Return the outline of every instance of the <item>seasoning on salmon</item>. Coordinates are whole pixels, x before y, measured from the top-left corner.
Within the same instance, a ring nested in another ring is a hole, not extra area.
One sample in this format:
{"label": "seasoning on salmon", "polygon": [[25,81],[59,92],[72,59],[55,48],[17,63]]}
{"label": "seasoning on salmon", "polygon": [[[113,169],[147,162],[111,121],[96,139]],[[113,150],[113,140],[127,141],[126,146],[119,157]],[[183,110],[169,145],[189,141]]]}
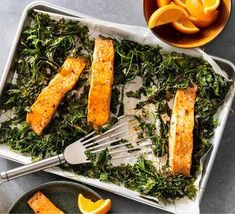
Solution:
{"label": "seasoning on salmon", "polygon": [[85,60],[81,58],[67,58],[60,70],[50,82],[48,86],[43,89],[32,106],[29,113],[27,114],[26,121],[37,134],[40,135],[45,127],[49,124],[57,108],[65,94],[73,88],[79,77],[85,67]]}
{"label": "seasoning on salmon", "polygon": [[57,208],[43,193],[39,191],[40,192],[36,192],[27,202],[29,206],[33,209],[34,213],[41,214],[63,214],[64,212]]}
{"label": "seasoning on salmon", "polygon": [[175,97],[172,113],[170,125],[169,144],[169,163],[171,170],[174,174],[181,174],[186,176],[190,176],[190,172],[192,163],[193,139],[194,119],[194,109],[196,96],[197,86],[193,86],[186,89],[181,89],[177,90]]}
{"label": "seasoning on salmon", "polygon": [[87,122],[93,124],[93,127],[97,128],[107,123],[108,123],[110,114],[110,104],[112,91],[113,77],[114,76],[113,72],[114,68],[113,69],[114,63],[114,48],[112,40],[95,39],[95,45],[91,70],[91,80],[89,93],[88,100],[88,107]]}

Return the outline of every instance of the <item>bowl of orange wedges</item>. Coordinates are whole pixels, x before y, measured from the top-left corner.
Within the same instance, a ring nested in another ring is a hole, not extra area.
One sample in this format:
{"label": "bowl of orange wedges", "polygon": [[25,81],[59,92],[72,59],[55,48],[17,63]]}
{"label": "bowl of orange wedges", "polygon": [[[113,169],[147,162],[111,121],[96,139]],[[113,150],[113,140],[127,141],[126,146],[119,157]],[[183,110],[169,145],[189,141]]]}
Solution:
{"label": "bowl of orange wedges", "polygon": [[206,44],[211,41],[219,35],[224,28],[229,18],[231,11],[231,0],[143,0],[144,15],[148,26],[156,36],[165,42],[171,45],[182,48],[193,48],[202,46]]}

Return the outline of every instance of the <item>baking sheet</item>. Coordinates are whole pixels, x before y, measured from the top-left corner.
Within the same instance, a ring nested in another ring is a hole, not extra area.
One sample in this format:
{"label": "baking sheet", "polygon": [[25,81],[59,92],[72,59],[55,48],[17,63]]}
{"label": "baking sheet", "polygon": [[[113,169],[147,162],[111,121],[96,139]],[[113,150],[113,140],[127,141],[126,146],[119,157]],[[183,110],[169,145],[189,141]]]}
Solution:
{"label": "baking sheet", "polygon": [[[80,21],[85,24],[88,25],[92,33],[92,37],[97,37],[100,33],[104,35],[115,35],[119,37],[135,41],[144,44],[156,45],[158,44],[168,51],[183,52],[183,53],[195,56],[202,56],[211,64],[216,72],[226,76],[226,75],[212,59],[200,49],[191,50],[174,48],[160,41],[146,28],[117,24],[103,21],[93,18],[91,18],[82,14],[64,9],[50,4],[40,3],[35,3],[28,6],[23,13],[16,38],[14,43],[6,66],[1,81],[0,88],[1,92],[3,88],[14,57],[16,47],[23,26],[29,24],[27,17],[27,11],[32,8],[44,10],[46,11],[59,13],[59,17],[62,17]],[[165,206],[157,203],[150,198],[150,200],[145,197],[140,196],[138,193],[116,185],[109,183],[100,182],[99,180],[87,178],[82,176],[78,176],[72,173],[64,171],[58,168],[46,170],[52,173],[83,182],[84,183],[104,189],[137,201],[165,210],[176,213],[199,213],[199,202],[202,196],[208,176],[214,160],[220,141],[234,95],[234,87],[229,93],[224,104],[220,109],[217,115],[220,122],[219,126],[215,129],[215,135],[212,140],[213,147],[207,163],[205,166],[198,194],[195,200],[183,199],[176,202],[178,203]],[[31,162],[31,158],[11,150],[5,145],[0,145],[0,156],[25,164]],[[76,16],[83,17],[82,20],[71,16]],[[49,14],[53,16],[55,14]]]}

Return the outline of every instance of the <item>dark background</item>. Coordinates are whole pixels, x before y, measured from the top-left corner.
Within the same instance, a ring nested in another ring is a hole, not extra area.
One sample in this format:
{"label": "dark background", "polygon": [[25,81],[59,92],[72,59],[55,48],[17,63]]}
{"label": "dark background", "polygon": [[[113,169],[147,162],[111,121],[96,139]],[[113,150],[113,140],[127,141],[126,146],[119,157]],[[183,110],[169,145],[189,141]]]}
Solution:
{"label": "dark background", "polygon": [[[235,102],[233,104],[218,152],[208,183],[204,196],[201,203],[201,213],[235,213],[235,163],[235,123],[233,110],[235,109]],[[142,12],[142,0],[50,0],[46,2],[52,3],[105,20],[121,23],[134,25],[145,26],[145,23]],[[21,14],[26,5],[33,0],[0,0],[0,76],[2,73],[14,38]],[[0,186],[0,213],[5,213],[13,202],[26,191],[37,185],[48,181],[57,180],[65,180],[63,178],[43,172],[39,172],[16,180],[5,183]],[[205,51],[210,54],[228,59],[235,63],[235,4],[233,4],[232,12],[229,23],[220,36],[208,45],[204,47]],[[105,198],[111,198],[113,203],[112,211],[119,213],[165,213],[162,211],[101,190],[93,188]],[[0,171],[11,169],[20,165],[0,158]]]}

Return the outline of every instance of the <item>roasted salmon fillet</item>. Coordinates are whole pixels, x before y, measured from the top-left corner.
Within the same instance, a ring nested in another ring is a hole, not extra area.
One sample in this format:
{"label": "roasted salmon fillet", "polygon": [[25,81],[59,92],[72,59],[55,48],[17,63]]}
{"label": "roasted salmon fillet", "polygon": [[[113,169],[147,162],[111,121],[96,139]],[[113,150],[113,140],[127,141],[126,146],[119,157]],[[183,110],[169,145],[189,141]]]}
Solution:
{"label": "roasted salmon fillet", "polygon": [[175,97],[170,124],[169,141],[169,163],[171,171],[175,174],[181,174],[186,176],[190,175],[191,166],[192,162],[193,140],[194,118],[194,110],[197,88],[198,87],[194,86],[186,89],[177,90]]}
{"label": "roasted salmon fillet", "polygon": [[64,212],[57,208],[43,193],[39,191],[40,192],[37,192],[27,201],[28,205],[32,208],[35,213],[40,214],[63,214]]}
{"label": "roasted salmon fillet", "polygon": [[89,94],[88,99],[88,105],[87,122],[94,125],[92,126],[96,128],[108,123],[110,114],[110,102],[111,100],[114,71],[114,48],[112,40],[95,39],[95,45],[92,64],[91,69],[91,78]]}
{"label": "roasted salmon fillet", "polygon": [[32,106],[29,113],[27,114],[26,121],[37,134],[40,135],[45,127],[49,124],[57,108],[65,94],[73,88],[79,77],[85,67],[85,60],[81,58],[67,58],[62,66],[60,70],[50,82],[48,86],[43,89]]}

